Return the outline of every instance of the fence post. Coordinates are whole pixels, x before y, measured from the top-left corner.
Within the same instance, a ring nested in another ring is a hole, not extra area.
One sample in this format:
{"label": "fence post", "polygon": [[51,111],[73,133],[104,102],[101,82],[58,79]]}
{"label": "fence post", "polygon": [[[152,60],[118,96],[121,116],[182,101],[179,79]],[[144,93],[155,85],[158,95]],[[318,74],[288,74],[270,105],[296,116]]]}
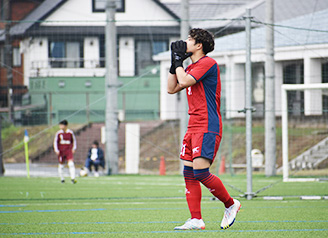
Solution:
{"label": "fence post", "polygon": [[90,119],[90,112],[89,103],[90,105],[89,100],[89,94],[90,93],[86,92],[86,116],[87,122],[89,125]]}
{"label": "fence post", "polygon": [[52,94],[53,93],[49,92],[49,107],[48,114],[49,112],[48,116],[49,120],[48,118],[49,122],[49,125],[52,126]]}

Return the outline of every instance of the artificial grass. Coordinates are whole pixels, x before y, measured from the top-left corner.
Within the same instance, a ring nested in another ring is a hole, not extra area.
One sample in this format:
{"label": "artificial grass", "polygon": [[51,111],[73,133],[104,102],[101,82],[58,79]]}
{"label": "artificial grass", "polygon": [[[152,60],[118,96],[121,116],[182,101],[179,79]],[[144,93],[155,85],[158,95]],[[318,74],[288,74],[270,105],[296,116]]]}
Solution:
{"label": "artificial grass", "polygon": [[[61,184],[58,178],[22,178],[0,177],[0,237],[21,237],[25,235],[32,237],[219,237],[324,237],[328,236],[327,224],[328,200],[300,200],[298,196],[303,195],[327,195],[328,182],[286,183],[278,182],[282,179],[278,177],[269,178],[259,175],[253,177],[254,191],[270,184],[275,184],[268,189],[258,194],[260,196],[250,200],[239,198],[242,204],[242,208],[237,217],[236,223],[230,229],[222,231],[219,227],[223,214],[224,208],[222,203],[211,199],[211,194],[203,187],[202,214],[207,228],[202,231],[173,231],[174,227],[183,223],[190,216],[184,196],[184,184],[182,176],[121,176],[116,176],[93,178],[94,177],[78,178],[78,183],[74,185],[67,179],[65,184]],[[244,175],[231,176],[223,175],[221,180],[242,190],[246,187],[246,179]],[[281,201],[271,201],[263,200],[262,196],[287,196]],[[240,192],[226,186],[233,197],[238,197]]]}

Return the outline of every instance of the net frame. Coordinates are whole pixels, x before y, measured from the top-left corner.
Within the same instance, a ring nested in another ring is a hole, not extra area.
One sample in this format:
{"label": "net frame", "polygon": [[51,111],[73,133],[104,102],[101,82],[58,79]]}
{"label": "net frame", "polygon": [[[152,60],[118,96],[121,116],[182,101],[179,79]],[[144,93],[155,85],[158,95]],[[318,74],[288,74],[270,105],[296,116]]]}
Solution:
{"label": "net frame", "polygon": [[290,178],[289,175],[289,167],[288,162],[289,164],[288,147],[288,103],[287,92],[290,91],[302,91],[309,90],[324,89],[328,89],[328,83],[318,83],[314,84],[283,84],[281,87],[281,101],[282,115],[281,113],[282,121],[282,151],[283,173],[283,182],[311,182],[320,180],[316,178]]}

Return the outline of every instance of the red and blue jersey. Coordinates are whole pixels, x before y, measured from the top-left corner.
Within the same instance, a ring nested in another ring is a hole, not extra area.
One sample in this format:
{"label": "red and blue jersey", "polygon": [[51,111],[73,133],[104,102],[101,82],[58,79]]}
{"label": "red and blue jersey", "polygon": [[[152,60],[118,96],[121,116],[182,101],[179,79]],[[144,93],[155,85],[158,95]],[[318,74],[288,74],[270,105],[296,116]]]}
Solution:
{"label": "red and blue jersey", "polygon": [[205,56],[186,68],[186,72],[196,80],[196,84],[186,88],[186,90],[189,108],[188,113],[190,115],[187,132],[192,133],[208,133],[208,132],[217,134],[222,138],[222,123],[220,109],[221,85],[219,67],[215,60],[207,56]]}

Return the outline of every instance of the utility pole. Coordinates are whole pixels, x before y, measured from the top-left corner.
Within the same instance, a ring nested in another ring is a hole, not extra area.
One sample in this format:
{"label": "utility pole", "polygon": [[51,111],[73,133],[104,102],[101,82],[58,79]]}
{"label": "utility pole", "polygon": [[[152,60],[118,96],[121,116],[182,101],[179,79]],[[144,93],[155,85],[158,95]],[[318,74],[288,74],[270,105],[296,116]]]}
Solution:
{"label": "utility pole", "polygon": [[12,49],[10,32],[11,22],[11,9],[10,0],[4,0],[3,4],[3,8],[4,18],[6,20],[5,27],[5,48],[4,46],[5,52],[5,64],[7,75],[7,84],[8,94],[7,98],[8,104],[7,102],[8,108],[8,120],[13,123],[14,119],[13,96],[12,97],[13,91],[12,84],[13,80],[12,67]]}
{"label": "utility pole", "polygon": [[246,23],[246,57],[245,72],[246,76],[245,83],[246,88],[245,99],[246,126],[246,155],[247,177],[247,187],[246,198],[249,200],[253,198],[254,194],[252,191],[252,160],[251,156],[252,144],[252,114],[253,110],[252,105],[252,88],[251,55],[251,9],[246,9],[246,15],[245,19]]}
{"label": "utility pole", "polygon": [[266,50],[265,73],[265,176],[272,176],[276,175],[276,140],[275,105],[275,77],[274,70],[275,66],[274,59],[274,30],[273,26],[274,10],[273,0],[266,0],[266,23],[268,24],[266,28]]}
{"label": "utility pole", "polygon": [[105,53],[106,61],[106,107],[105,129],[106,141],[106,160],[108,168],[108,175],[114,174],[118,174],[118,121],[117,98],[117,89],[118,85],[117,78],[117,59],[116,42],[117,44],[116,35],[116,30],[115,19],[116,5],[115,0],[107,0],[106,5],[106,18],[105,37],[106,55]]}
{"label": "utility pole", "polygon": [[[187,98],[185,90],[184,90],[180,92],[180,109],[179,107],[180,113],[180,143],[182,144],[183,139],[187,129],[188,119],[189,118],[188,113],[188,107]],[[181,0],[180,6],[181,10],[181,14],[180,33],[180,37],[182,40],[186,40],[188,36],[190,26],[189,23],[189,0]],[[180,172],[182,175],[183,171],[183,163],[184,162],[180,161]]]}

